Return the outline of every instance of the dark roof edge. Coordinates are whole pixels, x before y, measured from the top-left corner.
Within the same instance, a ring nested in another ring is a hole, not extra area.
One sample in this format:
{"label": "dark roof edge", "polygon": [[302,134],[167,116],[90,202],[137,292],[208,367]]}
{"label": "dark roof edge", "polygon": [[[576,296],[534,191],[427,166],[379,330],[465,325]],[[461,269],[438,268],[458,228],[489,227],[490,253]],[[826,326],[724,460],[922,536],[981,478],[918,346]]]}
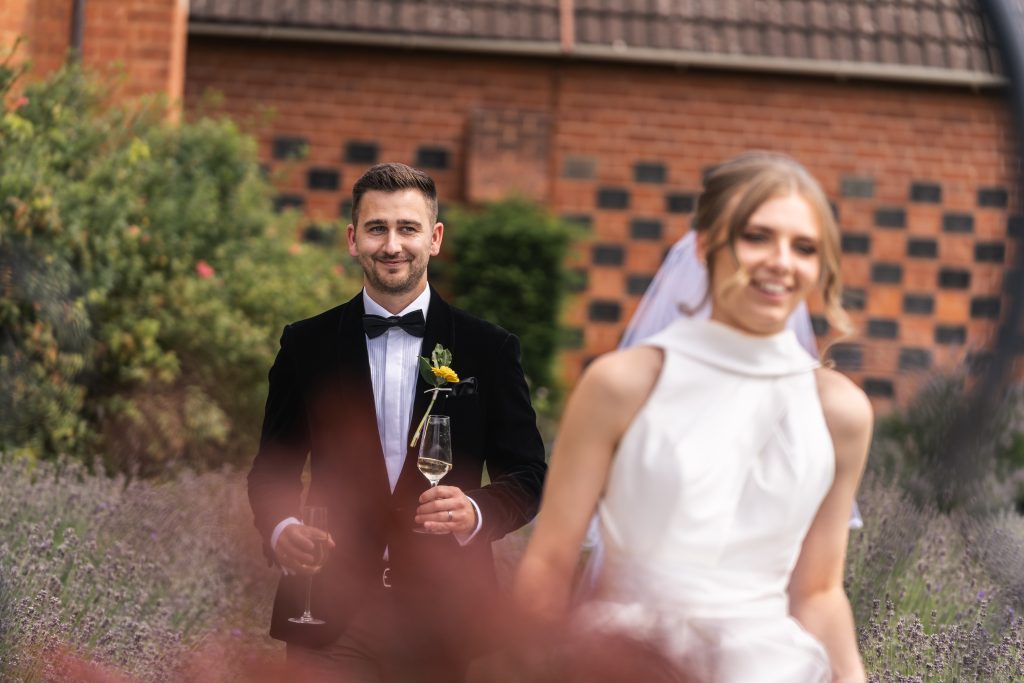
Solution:
{"label": "dark roof edge", "polygon": [[987,72],[902,65],[757,56],[646,48],[631,48],[627,46],[575,44],[570,52],[565,52],[557,41],[527,41],[386,33],[196,21],[189,21],[189,35],[398,47],[408,49],[431,49],[508,55],[627,62],[703,68],[827,77],[843,80],[853,79],[912,83],[942,86],[966,87],[976,90],[986,88],[1002,88],[1009,84],[1004,76]]}

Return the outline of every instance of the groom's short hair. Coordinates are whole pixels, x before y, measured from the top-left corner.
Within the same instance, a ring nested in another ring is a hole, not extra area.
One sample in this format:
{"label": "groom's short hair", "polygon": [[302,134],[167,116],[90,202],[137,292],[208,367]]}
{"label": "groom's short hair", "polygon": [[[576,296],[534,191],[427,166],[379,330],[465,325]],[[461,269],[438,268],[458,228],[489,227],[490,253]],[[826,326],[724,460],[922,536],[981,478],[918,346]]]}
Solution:
{"label": "groom's short hair", "polygon": [[388,162],[374,165],[365,172],[355,183],[352,190],[352,224],[357,227],[359,207],[362,196],[368,191],[395,192],[408,189],[415,189],[423,193],[433,224],[437,219],[437,194],[434,181],[422,171],[398,162]]}

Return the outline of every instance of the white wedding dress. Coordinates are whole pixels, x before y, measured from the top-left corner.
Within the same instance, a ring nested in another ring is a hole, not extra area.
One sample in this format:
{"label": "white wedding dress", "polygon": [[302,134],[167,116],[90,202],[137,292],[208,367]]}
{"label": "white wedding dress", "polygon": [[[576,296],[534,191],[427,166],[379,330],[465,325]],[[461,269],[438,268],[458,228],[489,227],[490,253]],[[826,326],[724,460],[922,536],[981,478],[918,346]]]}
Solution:
{"label": "white wedding dress", "polygon": [[834,452],[818,396],[814,373],[818,363],[801,346],[791,330],[769,337],[751,337],[712,320],[680,319],[644,343],[665,350],[663,369],[652,393],[622,438],[612,463],[607,488],[598,508],[602,538],[607,554],[592,600],[580,609],[587,624],[653,639],[698,680],[718,683],[815,683],[832,680],[824,647],[788,615],[787,586],[805,535],[834,477]]}

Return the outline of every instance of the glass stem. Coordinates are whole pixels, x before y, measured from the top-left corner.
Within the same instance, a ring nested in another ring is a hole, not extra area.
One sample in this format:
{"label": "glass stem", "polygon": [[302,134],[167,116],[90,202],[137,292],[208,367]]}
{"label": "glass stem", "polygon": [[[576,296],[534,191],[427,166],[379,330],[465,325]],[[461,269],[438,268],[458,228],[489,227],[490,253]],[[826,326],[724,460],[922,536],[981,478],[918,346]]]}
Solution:
{"label": "glass stem", "polygon": [[310,605],[311,592],[312,576],[307,577],[307,586],[305,606],[305,610],[303,616],[303,620],[312,620]]}

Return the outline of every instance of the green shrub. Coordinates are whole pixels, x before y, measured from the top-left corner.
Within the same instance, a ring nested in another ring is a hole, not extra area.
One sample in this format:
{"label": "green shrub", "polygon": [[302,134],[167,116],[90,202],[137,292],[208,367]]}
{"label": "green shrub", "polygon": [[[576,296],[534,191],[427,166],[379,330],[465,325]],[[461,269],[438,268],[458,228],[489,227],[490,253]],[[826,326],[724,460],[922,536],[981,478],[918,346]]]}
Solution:
{"label": "green shrub", "polygon": [[27,85],[22,99],[9,96],[16,73],[6,67],[0,69],[0,237],[0,450],[36,458],[68,453],[87,459],[100,452],[108,467],[147,475],[182,462],[203,466],[241,459],[253,452],[265,391],[265,381],[283,324],[335,304],[358,288],[357,281],[342,274],[337,251],[294,243],[295,224],[274,214],[256,158],[256,143],[229,120],[206,118],[176,126],[166,123],[165,110],[153,101],[111,106],[97,82],[74,67],[63,70],[45,82]]}
{"label": "green shrub", "polygon": [[487,205],[478,212],[454,211],[447,217],[448,239],[453,242],[452,257],[444,266],[446,276],[450,279],[458,305],[472,313],[500,325],[520,337],[524,370],[534,388],[555,389],[553,369],[560,335],[559,318],[568,283],[564,265],[570,244],[575,234],[574,228],[537,205],[518,197]]}

